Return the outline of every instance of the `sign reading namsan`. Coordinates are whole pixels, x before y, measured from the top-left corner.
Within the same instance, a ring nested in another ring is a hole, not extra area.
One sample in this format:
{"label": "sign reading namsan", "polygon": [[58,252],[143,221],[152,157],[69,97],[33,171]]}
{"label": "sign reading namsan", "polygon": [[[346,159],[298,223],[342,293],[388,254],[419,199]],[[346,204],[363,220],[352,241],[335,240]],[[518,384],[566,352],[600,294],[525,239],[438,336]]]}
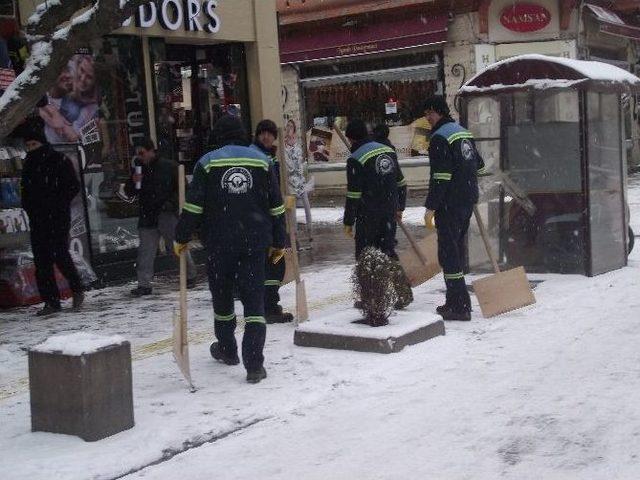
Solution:
{"label": "sign reading namsan", "polygon": [[[159,22],[163,29],[173,31],[183,28],[186,31],[205,31],[213,34],[220,30],[221,22],[220,17],[214,12],[219,2],[215,0],[163,0],[157,7],[155,3],[141,5],[133,16],[123,22],[122,27],[130,26],[133,20],[137,28],[150,28]],[[120,0],[121,6],[126,4],[128,0]],[[205,21],[200,18],[201,13],[204,13]]]}
{"label": "sign reading namsan", "polygon": [[524,3],[517,3],[503,9],[500,15],[501,24],[506,28],[513,31],[521,33],[538,31],[546,27],[551,22],[551,13],[544,7],[536,4]]}

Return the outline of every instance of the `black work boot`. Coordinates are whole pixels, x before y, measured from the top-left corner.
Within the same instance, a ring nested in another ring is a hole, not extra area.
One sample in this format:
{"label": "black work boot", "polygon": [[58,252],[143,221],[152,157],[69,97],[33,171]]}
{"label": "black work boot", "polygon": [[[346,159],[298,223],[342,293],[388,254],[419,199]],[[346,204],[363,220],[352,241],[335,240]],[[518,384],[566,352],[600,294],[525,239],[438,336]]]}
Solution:
{"label": "black work boot", "polygon": [[446,303],[443,305],[437,306],[436,309],[436,313],[438,314],[442,314],[446,311],[450,309],[450,306]]}
{"label": "black work boot", "polygon": [[36,313],[36,316],[48,316],[57,313],[61,311],[61,309],[60,305],[54,305],[46,303],[45,303],[44,307]]}
{"label": "black work boot", "polygon": [[291,323],[295,317],[291,313],[283,312],[282,306],[278,305],[271,311],[266,313],[265,318],[267,324],[284,323]]}
{"label": "black work boot", "polygon": [[147,296],[152,294],[152,287],[147,287],[139,286],[131,290],[131,295],[135,297]]}
{"label": "black work boot", "polygon": [[450,321],[471,321],[471,314],[469,310],[464,309],[456,310],[450,307],[447,307],[438,313],[442,316],[443,320]]}
{"label": "black work boot", "polygon": [[260,367],[260,369],[256,370],[247,371],[247,375],[246,380],[248,383],[255,384],[266,378],[267,378],[267,373],[265,368],[264,367]]}
{"label": "black work boot", "polygon": [[237,353],[233,354],[229,354],[223,351],[218,342],[213,342],[210,347],[210,353],[213,358],[227,365],[239,365],[240,361]]}
{"label": "black work boot", "polygon": [[81,291],[77,292],[73,292],[72,302],[72,309],[76,311],[80,309],[84,303],[85,297],[84,293]]}

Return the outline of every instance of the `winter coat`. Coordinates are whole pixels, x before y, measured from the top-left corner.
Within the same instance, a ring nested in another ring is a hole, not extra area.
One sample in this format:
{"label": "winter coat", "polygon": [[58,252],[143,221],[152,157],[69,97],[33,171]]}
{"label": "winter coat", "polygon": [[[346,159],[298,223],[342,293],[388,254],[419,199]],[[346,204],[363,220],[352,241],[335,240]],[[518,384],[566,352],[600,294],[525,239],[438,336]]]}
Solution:
{"label": "winter coat", "polygon": [[178,167],[176,163],[163,157],[158,157],[147,165],[142,165],[142,176],[141,189],[136,191],[133,179],[129,179],[125,186],[125,192],[130,196],[138,195],[139,209],[139,215],[138,228],[157,228],[159,213],[166,212],[178,213]]}
{"label": "winter coat", "polygon": [[375,219],[393,217],[397,211],[404,211],[406,201],[406,181],[399,165],[395,151],[386,145],[370,141],[353,143],[351,150],[352,154],[347,161],[347,195],[345,207],[344,225],[353,225],[357,218],[364,221],[368,218]]}
{"label": "winter coat", "polygon": [[237,145],[227,145],[203,156],[197,163],[194,169],[193,179],[189,187],[186,201],[176,231],[176,240],[181,243],[187,243],[199,227],[202,235],[201,239],[210,251],[229,250],[254,250],[265,249],[270,246],[284,248],[286,236],[284,214],[285,210],[272,162],[268,157],[255,148]]}
{"label": "winter coat", "polygon": [[277,147],[274,146],[270,148],[265,147],[262,143],[255,139],[254,143],[249,147],[255,149],[265,155],[271,160],[273,167],[274,172],[279,186],[280,184],[280,164],[277,155]]}
{"label": "winter coat", "polygon": [[80,191],[80,184],[70,160],[63,154],[55,150],[48,143],[38,149],[28,152],[25,161],[22,174],[22,206],[29,217],[31,231],[35,233],[42,232],[48,235],[69,235],[70,221],[70,206],[72,201]]}
{"label": "winter coat", "polygon": [[427,209],[436,211],[448,208],[467,207],[476,203],[479,197],[477,175],[484,172],[484,162],[475,145],[472,134],[448,117],[444,117],[433,128],[429,147],[430,171],[429,190],[425,205]]}

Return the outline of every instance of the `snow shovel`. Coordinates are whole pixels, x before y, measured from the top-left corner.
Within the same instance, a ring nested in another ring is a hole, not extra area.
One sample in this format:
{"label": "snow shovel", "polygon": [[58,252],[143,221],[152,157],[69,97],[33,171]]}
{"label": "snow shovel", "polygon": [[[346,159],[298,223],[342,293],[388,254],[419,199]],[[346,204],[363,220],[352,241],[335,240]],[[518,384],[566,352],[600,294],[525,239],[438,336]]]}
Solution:
{"label": "snow shovel", "polygon": [[437,235],[434,233],[429,235],[418,243],[402,222],[398,222],[403,232],[411,245],[411,248],[398,253],[399,261],[412,288],[420,285],[432,278],[440,272],[441,268],[437,260]]}
{"label": "snow shovel", "polygon": [[[190,371],[187,322],[187,269],[186,256],[187,252],[183,251],[180,255],[179,262],[179,281],[180,285],[179,304],[179,313],[177,316],[174,309],[173,322],[173,352],[175,360],[179,368],[187,382],[191,391],[194,392],[195,388],[192,382]],[[179,165],[179,205],[181,211],[185,201],[185,172],[184,165]]]}
{"label": "snow shovel", "polygon": [[522,307],[534,304],[536,300],[523,267],[519,267],[501,272],[490,247],[485,227],[476,206],[474,206],[474,213],[487,254],[492,264],[495,274],[472,282],[475,294],[478,299],[483,316],[487,318],[518,309]]}
{"label": "snow shovel", "polygon": [[280,165],[280,185],[283,198],[286,207],[285,212],[289,235],[291,248],[291,253],[289,254],[291,270],[293,270],[294,276],[296,283],[296,306],[295,325],[308,320],[309,317],[308,312],[306,292],[305,284],[301,277],[300,272],[296,235],[296,228],[297,224],[296,215],[296,206],[295,197],[286,196],[288,183],[288,169],[284,154],[284,141],[283,132],[280,127],[278,136],[279,140],[279,144],[278,153]]}

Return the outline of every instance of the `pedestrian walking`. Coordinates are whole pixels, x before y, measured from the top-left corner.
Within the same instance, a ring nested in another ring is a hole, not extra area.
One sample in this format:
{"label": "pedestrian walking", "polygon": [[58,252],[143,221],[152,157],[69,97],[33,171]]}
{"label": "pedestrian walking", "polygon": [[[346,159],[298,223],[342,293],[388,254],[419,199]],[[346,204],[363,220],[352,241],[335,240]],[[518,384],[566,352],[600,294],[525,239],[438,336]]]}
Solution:
{"label": "pedestrian walking", "polygon": [[236,317],[233,292],[236,285],[244,311],[245,328],[242,344],[242,358],[249,383],[258,383],[267,376],[263,353],[266,334],[264,299],[265,266],[266,256],[275,264],[281,262],[285,251],[285,211],[272,160],[256,148],[250,148],[247,134],[239,118],[227,115],[218,120],[213,128],[213,135],[219,148],[204,155],[197,163],[177,229],[175,251],[178,255],[187,248],[187,244],[194,232],[199,229],[208,252],[207,272],[213,300],[215,341],[210,348],[211,356],[228,365],[239,364],[235,335]]}
{"label": "pedestrian walking", "polygon": [[[159,156],[152,140],[144,139],[135,146],[137,160],[131,176],[125,186],[125,192],[129,197],[137,196],[139,205],[139,218],[138,223],[139,245],[137,255],[137,276],[138,286],[131,291],[132,296],[143,296],[152,294],[152,282],[154,274],[154,262],[158,251],[159,241],[162,236],[169,249],[173,245],[175,234],[175,229],[178,222],[178,171],[177,164],[173,161]],[[195,284],[197,270],[190,254],[187,254],[187,286],[191,289]]]}
{"label": "pedestrian walking", "polygon": [[[267,258],[265,264],[265,316],[267,324],[276,323],[288,323],[293,321],[293,315],[288,312],[284,312],[282,306],[279,304],[280,300],[279,290],[285,275],[286,265],[285,261],[274,263]],[[272,162],[279,189],[280,189],[280,169],[281,167],[276,154],[277,150],[275,143],[278,137],[278,130],[276,125],[272,120],[266,119],[259,122],[256,128],[255,134],[252,146],[270,158]]]}
{"label": "pedestrian walking", "polygon": [[71,218],[71,202],[80,191],[80,184],[70,160],[61,153],[56,151],[46,140],[43,127],[39,122],[33,121],[27,127],[23,136],[27,153],[22,174],[22,206],[29,218],[31,243],[34,259],[37,286],[45,307],[37,312],[38,316],[50,315],[61,310],[60,293],[55,279],[54,266],[57,266],[62,275],[66,278],[73,293],[72,305],[74,310],[79,310],[84,300],[84,296],[82,283],[69,251],[69,237]]}
{"label": "pedestrian walking", "polygon": [[465,240],[474,206],[479,198],[477,176],[484,168],[484,162],[477,150],[471,133],[462,127],[451,118],[449,107],[441,95],[428,98],[424,106],[425,117],[432,127],[431,141],[429,147],[430,169],[429,189],[426,201],[425,223],[427,227],[436,226],[438,238],[438,258],[444,274],[446,289],[446,303],[436,308],[437,312],[446,320],[454,320],[467,321],[471,319],[471,303],[464,276],[464,263],[466,256]]}
{"label": "pedestrian walking", "polygon": [[348,124],[345,134],[351,143],[351,155],[347,161],[347,195],[343,222],[346,235],[351,238],[355,238],[355,255],[357,260],[365,248],[372,247],[377,248],[396,261],[397,268],[395,285],[398,298],[396,308],[401,309],[409,305],[413,300],[411,288],[397,260],[397,255],[395,251],[397,222],[401,221],[406,202],[406,181],[399,165],[395,151],[389,146],[370,140],[365,122],[356,118]]}

